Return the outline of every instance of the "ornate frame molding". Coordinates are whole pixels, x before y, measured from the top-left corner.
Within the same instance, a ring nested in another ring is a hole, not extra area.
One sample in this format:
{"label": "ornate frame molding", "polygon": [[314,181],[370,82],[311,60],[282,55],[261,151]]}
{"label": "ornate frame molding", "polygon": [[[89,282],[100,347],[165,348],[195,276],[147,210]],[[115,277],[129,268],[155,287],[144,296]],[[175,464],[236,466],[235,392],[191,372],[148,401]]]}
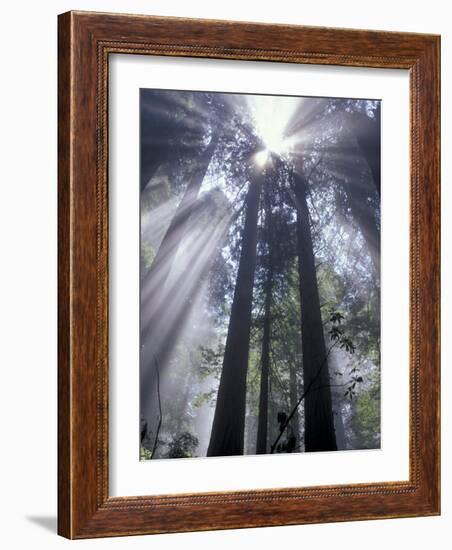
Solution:
{"label": "ornate frame molding", "polygon": [[[59,199],[59,386],[59,494],[58,527],[60,535],[75,538],[322,522],[439,514],[439,438],[439,188],[440,173],[439,118],[439,36],[245,23],[82,12],[70,12],[59,16]],[[410,303],[410,481],[332,486],[139,497],[108,497],[108,60],[110,54],[162,55],[408,69],[410,73],[411,142]]]}

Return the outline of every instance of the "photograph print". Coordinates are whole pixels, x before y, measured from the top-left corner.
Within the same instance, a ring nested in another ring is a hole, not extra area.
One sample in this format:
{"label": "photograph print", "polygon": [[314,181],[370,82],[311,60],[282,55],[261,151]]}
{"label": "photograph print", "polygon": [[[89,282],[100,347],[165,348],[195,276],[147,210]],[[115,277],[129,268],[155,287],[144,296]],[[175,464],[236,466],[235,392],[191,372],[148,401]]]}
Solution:
{"label": "photograph print", "polygon": [[140,382],[139,455],[141,460],[291,453],[346,451],[380,448],[380,102],[375,99],[258,95],[195,91],[140,89]]}

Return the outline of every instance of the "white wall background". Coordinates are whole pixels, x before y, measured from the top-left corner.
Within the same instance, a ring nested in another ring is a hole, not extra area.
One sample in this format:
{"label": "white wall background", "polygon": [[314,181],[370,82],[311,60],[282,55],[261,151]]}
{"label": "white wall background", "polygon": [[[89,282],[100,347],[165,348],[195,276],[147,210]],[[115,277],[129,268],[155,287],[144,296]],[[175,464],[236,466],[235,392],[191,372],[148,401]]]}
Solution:
{"label": "white wall background", "polygon": [[[451,137],[450,85],[452,69],[452,18],[448,11],[448,2],[439,0],[402,2],[387,0],[364,4],[363,0],[327,0],[307,3],[284,0],[254,3],[235,0],[218,3],[196,0],[164,0],[140,1],[111,0],[26,2],[18,0],[2,4],[1,18],[0,145],[1,154],[0,171],[0,364],[1,368],[0,395],[0,509],[2,547],[12,549],[30,546],[49,549],[81,545],[85,548],[115,547],[169,549],[176,546],[188,548],[259,548],[298,547],[365,549],[395,548],[401,544],[413,550],[429,547],[449,549],[452,534],[451,411],[452,372],[447,368],[452,355],[451,340],[451,286],[448,282],[452,276],[452,189],[447,183],[451,177]],[[56,155],[56,118],[57,14],[71,9],[78,9],[284,23],[438,33],[442,34],[443,218],[443,461],[443,517],[243,530],[69,542],[56,536]]]}

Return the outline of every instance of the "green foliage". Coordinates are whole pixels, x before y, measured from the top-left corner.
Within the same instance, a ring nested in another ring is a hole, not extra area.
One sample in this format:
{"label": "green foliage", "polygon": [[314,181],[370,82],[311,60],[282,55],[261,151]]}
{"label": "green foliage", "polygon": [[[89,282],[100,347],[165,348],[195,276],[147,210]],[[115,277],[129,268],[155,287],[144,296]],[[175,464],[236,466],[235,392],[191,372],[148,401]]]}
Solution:
{"label": "green foliage", "polygon": [[377,448],[380,444],[380,397],[374,385],[370,390],[360,393],[356,399],[353,410],[353,426],[355,434],[355,448]]}
{"label": "green foliage", "polygon": [[145,270],[149,269],[153,261],[155,256],[155,252],[154,249],[151,244],[143,240],[142,239],[141,246],[141,259],[142,265]]}
{"label": "green foliage", "polygon": [[[343,279],[335,272],[334,267],[327,263],[322,263],[317,270],[317,276],[319,291],[319,293],[325,305],[333,304],[337,307],[336,305],[342,302],[346,292],[346,287]],[[327,311],[331,311],[331,307],[330,309]]]}
{"label": "green foliage", "polygon": [[148,449],[143,446],[141,446],[140,449],[140,460],[148,460],[152,459],[152,451]]}
{"label": "green foliage", "polygon": [[167,176],[154,177],[141,195],[141,207],[143,212],[153,209],[163,204],[171,198],[171,192],[170,183]]}
{"label": "green foliage", "polygon": [[189,458],[193,456],[197,447],[199,443],[198,438],[193,435],[189,432],[184,432],[177,436],[174,440],[169,443],[166,458]]}
{"label": "green foliage", "polygon": [[202,392],[197,395],[194,399],[192,403],[192,406],[196,409],[198,409],[202,407],[206,404],[208,404],[213,405],[214,397],[215,399],[217,393],[216,389],[212,389],[212,390],[206,392]]}
{"label": "green foliage", "polygon": [[348,383],[349,384],[345,393],[344,396],[352,400],[357,394],[357,388],[356,390],[357,384],[363,383],[363,377],[359,375],[359,370],[355,367],[350,370],[349,376],[350,374],[350,379]]}
{"label": "green foliage", "polygon": [[224,344],[218,344],[216,349],[204,346],[198,346],[201,353],[201,361],[199,367],[199,373],[202,378],[206,378],[211,375],[213,375],[218,378],[221,372],[221,367],[223,359],[224,351]]}
{"label": "green foliage", "polygon": [[332,310],[330,314],[330,321],[332,325],[329,331],[330,339],[338,345],[340,349],[344,349],[348,353],[353,354],[355,351],[355,347],[350,337],[346,336],[343,328],[339,326],[345,318],[340,312]]}
{"label": "green foliage", "polygon": [[334,324],[340,324],[345,317],[340,312],[336,311],[332,311],[330,315],[330,322],[332,322]]}

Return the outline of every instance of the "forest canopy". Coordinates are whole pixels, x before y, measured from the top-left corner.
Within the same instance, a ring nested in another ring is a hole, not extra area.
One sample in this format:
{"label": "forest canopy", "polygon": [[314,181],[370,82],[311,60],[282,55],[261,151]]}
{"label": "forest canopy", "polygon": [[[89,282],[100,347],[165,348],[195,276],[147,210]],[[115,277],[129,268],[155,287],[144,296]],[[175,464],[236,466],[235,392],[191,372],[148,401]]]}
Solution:
{"label": "forest canopy", "polygon": [[140,458],[151,459],[369,449],[380,448],[380,101],[363,99],[268,96],[141,89],[140,94],[141,279],[140,312]]}

